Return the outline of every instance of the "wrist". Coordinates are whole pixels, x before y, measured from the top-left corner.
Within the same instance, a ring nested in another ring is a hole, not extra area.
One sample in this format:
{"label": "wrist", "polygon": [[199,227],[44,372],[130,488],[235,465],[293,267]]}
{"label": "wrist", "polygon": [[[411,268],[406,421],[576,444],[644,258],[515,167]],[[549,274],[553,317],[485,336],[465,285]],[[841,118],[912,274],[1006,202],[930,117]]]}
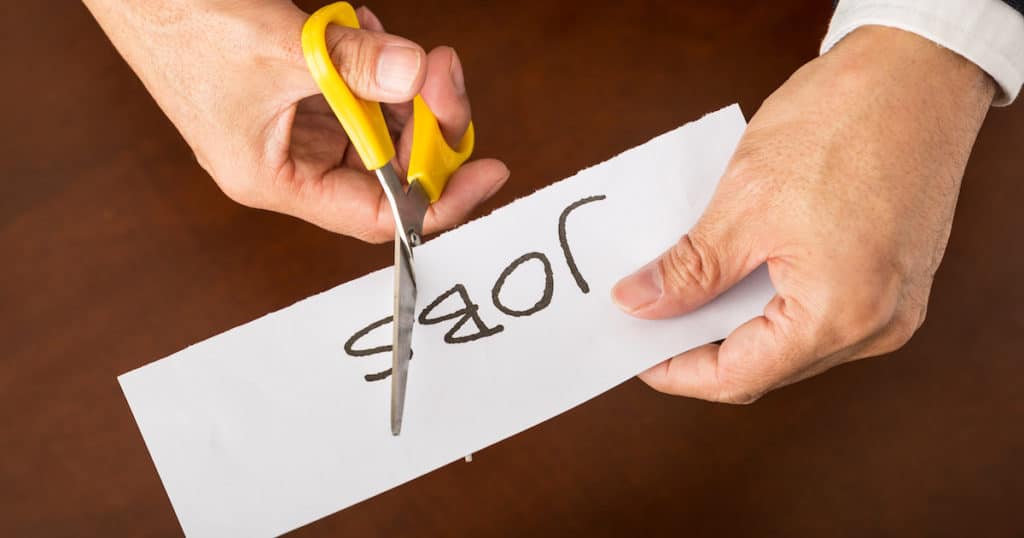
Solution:
{"label": "wrist", "polygon": [[957,108],[963,107],[986,110],[992,104],[997,88],[992,78],[975,64],[956,53],[912,32],[884,26],[863,26],[852,32],[821,58],[829,64],[841,81],[859,86],[870,85],[875,91],[926,92]]}

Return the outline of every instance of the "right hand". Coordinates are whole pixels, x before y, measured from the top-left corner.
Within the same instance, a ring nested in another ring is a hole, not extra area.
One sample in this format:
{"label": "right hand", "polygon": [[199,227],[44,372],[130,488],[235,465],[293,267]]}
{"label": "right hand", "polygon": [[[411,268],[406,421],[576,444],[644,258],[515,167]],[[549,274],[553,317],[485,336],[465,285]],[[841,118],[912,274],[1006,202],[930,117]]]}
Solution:
{"label": "right hand", "polygon": [[[196,154],[197,159],[229,197],[245,205],[289,214],[336,232],[376,243],[392,240],[395,228],[388,203],[375,176],[367,171],[309,73],[301,48],[301,29],[308,15],[288,1],[243,3],[214,0],[193,0],[174,5],[116,0],[86,0],[87,6]],[[365,7],[357,11],[362,30],[330,25],[326,41],[337,68],[354,93],[361,98],[381,102],[396,143],[398,169],[407,166],[412,137],[411,98],[420,93],[435,114],[450,145],[457,144],[472,119],[461,65],[453,48],[439,47],[428,54],[414,42],[385,33],[379,20]],[[493,195],[510,176],[506,165],[492,158],[466,162],[451,178],[441,199],[431,206],[424,219],[425,234],[461,223],[476,205]]]}
{"label": "right hand", "polygon": [[685,352],[642,373],[639,377],[657,390],[673,394],[729,403],[749,403],[773,390],[821,373],[842,363],[888,353],[903,346],[924,321],[932,282],[946,246],[965,165],[996,91],[995,83],[976,64],[911,32],[879,26],[864,26],[846,36],[833,50],[807,63],[766,100],[750,122],[707,208],[695,226],[664,254],[615,286],[612,296],[625,311],[644,319],[663,319],[693,311],[727,290],[764,263],[777,293],[761,314],[736,328],[720,345],[710,344]]}

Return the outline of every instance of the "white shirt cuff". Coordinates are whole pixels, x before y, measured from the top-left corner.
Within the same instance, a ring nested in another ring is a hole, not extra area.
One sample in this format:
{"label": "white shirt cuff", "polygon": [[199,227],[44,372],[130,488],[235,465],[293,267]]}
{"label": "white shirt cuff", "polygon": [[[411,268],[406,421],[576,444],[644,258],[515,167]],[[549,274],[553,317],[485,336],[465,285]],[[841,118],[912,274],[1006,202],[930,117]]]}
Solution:
{"label": "white shirt cuff", "polygon": [[1018,95],[1024,82],[1024,16],[1000,0],[840,0],[820,50],[823,55],[849,33],[863,25],[879,25],[892,27],[915,33],[955,52],[976,64],[993,78],[1001,90],[993,104],[1003,106],[1012,102]]}

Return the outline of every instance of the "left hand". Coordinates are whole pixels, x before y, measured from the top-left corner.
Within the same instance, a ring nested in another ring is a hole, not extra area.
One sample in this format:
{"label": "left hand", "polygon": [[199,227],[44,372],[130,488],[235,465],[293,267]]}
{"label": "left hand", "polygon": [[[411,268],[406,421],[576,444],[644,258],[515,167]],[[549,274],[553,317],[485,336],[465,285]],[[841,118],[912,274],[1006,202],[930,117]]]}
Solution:
{"label": "left hand", "polygon": [[994,83],[975,64],[914,34],[884,27],[864,27],[850,34],[831,51],[802,67],[765,102],[751,121],[709,205],[695,227],[660,258],[618,283],[612,296],[623,309],[638,317],[653,319],[675,316],[699,308],[766,262],[777,293],[761,315],[734,330],[721,345],[711,344],[683,353],[640,374],[641,379],[662,392],[724,402],[749,403],[768,392],[849,361],[890,352],[902,346],[923,322],[933,277],[945,250],[962,175],[974,140],[994,96]]}

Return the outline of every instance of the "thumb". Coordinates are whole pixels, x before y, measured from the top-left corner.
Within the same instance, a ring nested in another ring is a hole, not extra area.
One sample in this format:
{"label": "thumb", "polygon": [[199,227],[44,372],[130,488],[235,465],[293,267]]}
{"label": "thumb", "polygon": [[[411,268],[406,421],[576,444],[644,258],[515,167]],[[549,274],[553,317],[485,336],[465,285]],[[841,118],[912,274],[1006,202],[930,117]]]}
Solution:
{"label": "thumb", "polygon": [[326,35],[326,45],[334,64],[350,89],[361,98],[374,101],[392,103],[409,101],[419,92],[426,75],[426,54],[420,46],[409,40],[379,31],[348,28],[329,24]]}
{"label": "thumb", "polygon": [[692,230],[658,258],[616,284],[612,291],[612,297],[619,307],[630,314],[644,319],[658,319],[680,315],[696,309],[730,288],[764,261],[764,257],[755,255],[753,251],[754,241],[748,225],[738,221],[726,207],[718,210],[714,201]]}

